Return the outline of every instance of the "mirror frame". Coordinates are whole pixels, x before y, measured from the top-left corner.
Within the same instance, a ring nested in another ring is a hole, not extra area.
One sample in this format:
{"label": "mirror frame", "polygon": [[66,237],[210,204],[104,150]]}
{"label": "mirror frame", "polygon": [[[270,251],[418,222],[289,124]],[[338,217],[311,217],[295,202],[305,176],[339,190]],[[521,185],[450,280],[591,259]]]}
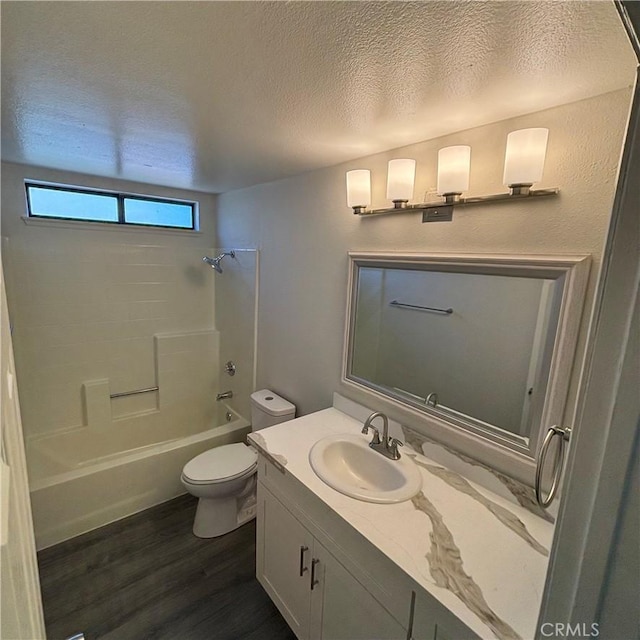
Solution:
{"label": "mirror frame", "polygon": [[[429,423],[455,431],[474,440],[508,452],[531,464],[535,460],[543,434],[549,426],[563,424],[571,374],[573,367],[590,265],[590,255],[527,255],[367,252],[349,252],[349,278],[341,381],[344,386],[370,398],[380,400]],[[355,376],[351,372],[357,294],[358,274],[361,267],[386,268],[405,268],[416,270],[488,274],[542,278],[562,282],[563,287],[554,340],[550,340],[543,356],[549,362],[546,389],[540,400],[532,409],[530,437],[526,438],[506,431],[448,408],[435,408],[405,394],[391,392],[388,388]]]}

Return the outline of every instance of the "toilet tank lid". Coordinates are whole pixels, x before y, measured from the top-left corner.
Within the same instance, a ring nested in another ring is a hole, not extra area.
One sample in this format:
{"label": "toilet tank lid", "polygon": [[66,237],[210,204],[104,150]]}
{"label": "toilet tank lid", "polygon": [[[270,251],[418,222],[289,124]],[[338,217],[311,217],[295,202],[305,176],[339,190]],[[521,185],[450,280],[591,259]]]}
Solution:
{"label": "toilet tank lid", "polygon": [[295,405],[271,391],[267,389],[262,389],[251,394],[251,402],[263,411],[272,416],[281,416],[295,413]]}

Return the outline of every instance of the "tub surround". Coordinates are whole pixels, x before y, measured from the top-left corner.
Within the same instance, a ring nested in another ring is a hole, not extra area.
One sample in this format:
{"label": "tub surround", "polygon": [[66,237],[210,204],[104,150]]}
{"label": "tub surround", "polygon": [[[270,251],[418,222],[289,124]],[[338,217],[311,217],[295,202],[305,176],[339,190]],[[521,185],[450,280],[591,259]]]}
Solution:
{"label": "tub surround", "polygon": [[[520,491],[507,487],[488,472],[458,458],[458,465],[454,470],[429,457],[423,449],[437,452],[431,443],[426,447],[408,432],[402,454],[413,457],[423,476],[423,488],[412,500],[397,504],[382,505],[363,502],[338,493],[322,482],[313,471],[308,461],[309,451],[315,442],[329,434],[360,433],[362,418],[369,410],[334,393],[334,407],[261,431],[258,437],[250,433],[249,440],[284,474],[290,474],[398,566],[423,589],[447,608],[479,636],[512,639],[533,637],[542,595],[553,531],[552,523],[520,504]],[[400,425],[392,422],[390,432],[393,436],[401,435]],[[486,487],[492,481],[502,489],[499,493]],[[489,477],[488,484],[477,481]],[[470,474],[463,473],[466,465]]]}

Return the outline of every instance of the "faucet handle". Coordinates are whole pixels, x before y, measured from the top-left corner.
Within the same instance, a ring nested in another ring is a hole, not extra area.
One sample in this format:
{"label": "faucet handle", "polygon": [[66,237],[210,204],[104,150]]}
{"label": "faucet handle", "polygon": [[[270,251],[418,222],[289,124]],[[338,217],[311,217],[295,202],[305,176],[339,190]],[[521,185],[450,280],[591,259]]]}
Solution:
{"label": "faucet handle", "polygon": [[398,451],[398,446],[404,446],[402,441],[396,438],[392,437],[389,440],[387,447],[392,459],[396,460],[401,457]]}

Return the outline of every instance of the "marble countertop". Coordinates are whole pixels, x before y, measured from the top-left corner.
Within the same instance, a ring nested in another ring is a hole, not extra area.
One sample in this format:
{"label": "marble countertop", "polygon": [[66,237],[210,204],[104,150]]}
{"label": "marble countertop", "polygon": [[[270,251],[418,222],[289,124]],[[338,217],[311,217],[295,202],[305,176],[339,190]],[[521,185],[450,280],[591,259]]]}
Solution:
{"label": "marble countertop", "polygon": [[316,441],[330,434],[360,434],[363,419],[358,419],[367,409],[335,394],[334,407],[250,434],[250,441],[277,464],[283,467],[394,562],[428,592],[483,638],[518,639],[534,638],[553,533],[553,517],[537,511],[530,490],[444,448],[407,429],[398,433],[399,425],[391,423],[390,433],[406,442],[401,454],[412,456],[423,476],[423,489],[411,500],[395,504],[375,504],[351,498],[332,489],[316,476],[308,461],[309,451]]}

